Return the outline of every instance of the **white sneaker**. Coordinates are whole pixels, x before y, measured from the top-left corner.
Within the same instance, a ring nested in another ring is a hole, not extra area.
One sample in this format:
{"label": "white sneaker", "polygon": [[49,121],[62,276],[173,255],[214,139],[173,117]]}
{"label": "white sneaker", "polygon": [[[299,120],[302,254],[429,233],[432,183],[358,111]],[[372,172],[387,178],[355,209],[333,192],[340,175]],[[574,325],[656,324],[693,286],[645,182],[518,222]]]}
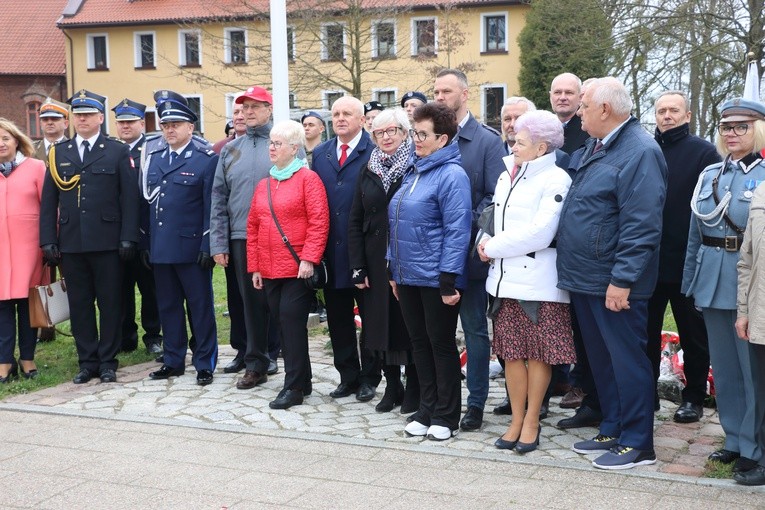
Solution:
{"label": "white sneaker", "polygon": [[412,421],[406,425],[404,430],[407,436],[412,437],[417,436],[421,437],[427,434],[429,429],[428,426],[416,421]]}
{"label": "white sneaker", "polygon": [[457,435],[458,430],[452,430],[447,427],[435,425],[431,425],[427,430],[427,435],[428,439],[438,441],[443,441]]}

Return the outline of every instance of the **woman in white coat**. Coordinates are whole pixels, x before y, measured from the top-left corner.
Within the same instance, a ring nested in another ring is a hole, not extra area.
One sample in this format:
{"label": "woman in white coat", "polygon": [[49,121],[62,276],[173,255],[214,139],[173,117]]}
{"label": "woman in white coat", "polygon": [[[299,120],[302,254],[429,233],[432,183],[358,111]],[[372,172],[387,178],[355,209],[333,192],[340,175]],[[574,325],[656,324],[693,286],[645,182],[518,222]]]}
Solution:
{"label": "woman in white coat", "polygon": [[523,115],[516,121],[516,140],[507,169],[498,180],[494,197],[494,236],[484,235],[477,246],[481,260],[491,262],[485,290],[496,300],[491,308],[495,311],[493,349],[505,362],[506,382],[512,410],[512,420],[505,434],[494,443],[499,449],[514,449],[519,453],[527,453],[537,448],[540,433],[539,412],[551,375],[551,365],[573,363],[576,359],[572,336],[567,292],[557,288],[556,251],[554,244],[561,208],[571,183],[568,173],[555,165],[555,150],[563,146],[563,128],[554,113],[534,110]]}

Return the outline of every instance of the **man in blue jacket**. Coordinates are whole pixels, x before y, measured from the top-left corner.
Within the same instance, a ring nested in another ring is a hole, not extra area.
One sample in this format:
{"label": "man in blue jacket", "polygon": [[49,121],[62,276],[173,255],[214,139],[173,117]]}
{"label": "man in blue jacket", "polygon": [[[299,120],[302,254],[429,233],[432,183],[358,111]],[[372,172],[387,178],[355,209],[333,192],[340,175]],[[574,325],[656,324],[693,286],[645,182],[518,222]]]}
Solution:
{"label": "man in blue jacket", "polygon": [[633,104],[626,89],[615,77],[595,80],[586,90],[579,112],[583,128],[594,138],[588,141],[575,168],[572,184],[561,214],[557,242],[559,287],[568,290],[583,334],[585,348],[597,388],[603,416],[598,436],[573,444],[574,451],[585,454],[602,453],[592,462],[595,467],[605,469],[624,469],[657,462],[653,446],[653,424],[654,392],[653,373],[647,353],[647,305],[657,281],[663,207],[665,199],[667,167],[659,146],[630,113]]}
{"label": "man in blue jacket", "polygon": [[[505,169],[502,159],[505,153],[500,135],[496,130],[477,121],[467,109],[468,93],[468,82],[464,73],[455,69],[444,69],[437,74],[434,86],[434,97],[436,102],[446,104],[455,112],[458,123],[458,132],[454,139],[460,150],[462,165],[470,178],[473,216],[471,239],[475,239],[478,229],[476,223],[482,211],[491,201],[498,178]],[[483,412],[489,389],[489,370],[490,344],[486,314],[488,301],[485,284],[489,266],[481,262],[476,253],[468,261],[468,284],[461,301],[460,319],[464,333],[467,352],[467,386],[469,393],[466,412],[459,425],[462,431],[478,430],[482,426]]]}
{"label": "man in blue jacket", "polygon": [[381,379],[381,363],[364,345],[363,332],[361,342],[357,342],[354,314],[354,300],[361,305],[361,292],[352,284],[348,247],[348,218],[354,195],[358,176],[367,163],[374,146],[368,133],[362,129],[365,123],[363,102],[353,97],[346,96],[336,100],[332,107],[333,128],[337,136],[314,148],[312,159],[312,169],[317,172],[325,186],[330,210],[330,230],[325,254],[329,272],[329,280],[324,291],[329,329],[334,357],[334,364],[340,375],[340,385],[329,395],[334,398],[342,398],[355,393],[358,401],[368,401],[374,398],[375,390]]}

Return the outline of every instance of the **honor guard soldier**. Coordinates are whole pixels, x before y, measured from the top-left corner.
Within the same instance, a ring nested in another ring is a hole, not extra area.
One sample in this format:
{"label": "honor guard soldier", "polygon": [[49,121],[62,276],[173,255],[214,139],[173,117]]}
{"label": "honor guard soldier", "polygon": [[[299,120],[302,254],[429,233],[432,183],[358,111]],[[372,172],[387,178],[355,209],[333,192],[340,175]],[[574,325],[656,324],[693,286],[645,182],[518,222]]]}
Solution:
{"label": "honor guard soldier", "polygon": [[188,340],[184,310],[184,300],[189,310],[196,344],[192,359],[197,372],[197,383],[201,385],[211,384],[217,360],[217,335],[214,313],[212,285],[212,269],[215,263],[210,255],[209,227],[212,186],[218,157],[211,148],[203,147],[191,138],[197,116],[185,104],[174,99],[168,99],[156,105],[166,146],[147,155],[147,165],[142,172],[142,192],[149,205],[150,260],[153,266],[160,317],[164,334],[164,354],[162,367],[149,375],[153,379],[163,379],[184,374]]}
{"label": "honor guard soldier", "polygon": [[[120,326],[122,262],[135,256],[138,237],[138,189],[128,146],[101,133],[104,116],[104,97],[83,89],[69,99],[76,136],[73,140],[61,142],[51,147],[48,158],[49,168],[42,191],[40,218],[40,242],[46,264],[53,265],[61,263],[63,276],[66,280],[72,332],[77,350],[80,370],[74,378],[75,385],[99,376],[102,382],[116,382],[117,356],[120,346]],[[95,305],[97,299],[100,314],[97,328]]]}
{"label": "honor guard soldier", "polygon": [[[121,342],[121,351],[128,352],[135,350],[138,344],[138,327],[135,320],[136,311],[135,288],[137,283],[141,296],[141,323],[144,330],[143,341],[149,353],[160,355],[162,339],[154,279],[148,259],[148,246],[139,246],[138,256],[126,262],[123,268],[123,278],[122,282],[123,300]],[[126,98],[111,110],[115,113],[118,137],[128,145],[136,170],[134,175],[137,186],[139,181],[141,156],[146,138],[144,134],[145,126],[144,118],[146,106]],[[148,225],[148,204],[139,196],[140,225]]]}
{"label": "honor guard soldier", "polygon": [[[47,158],[50,147],[59,142],[67,140],[67,131],[69,124],[69,106],[65,104],[48,97],[41,106],[39,112],[39,118],[44,138],[34,142],[34,158],[44,161],[47,167]],[[55,327],[50,328],[40,328],[38,331],[38,341],[54,341],[56,336]],[[51,268],[51,281],[55,280],[55,269]]]}

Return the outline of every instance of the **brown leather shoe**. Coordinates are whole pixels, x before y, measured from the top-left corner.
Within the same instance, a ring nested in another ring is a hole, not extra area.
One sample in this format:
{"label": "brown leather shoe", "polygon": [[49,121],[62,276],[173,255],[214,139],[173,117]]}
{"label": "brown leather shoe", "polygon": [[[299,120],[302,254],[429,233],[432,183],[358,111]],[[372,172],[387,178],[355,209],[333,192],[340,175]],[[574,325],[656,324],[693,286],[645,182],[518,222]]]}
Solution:
{"label": "brown leather shoe", "polygon": [[266,374],[262,374],[258,372],[251,370],[246,370],[244,376],[238,381],[236,385],[237,389],[251,389],[263,383],[267,382],[268,378]]}
{"label": "brown leather shoe", "polygon": [[572,387],[571,390],[566,393],[561,400],[559,407],[569,409],[575,409],[581,406],[583,399],[585,395],[582,389],[577,387]]}

